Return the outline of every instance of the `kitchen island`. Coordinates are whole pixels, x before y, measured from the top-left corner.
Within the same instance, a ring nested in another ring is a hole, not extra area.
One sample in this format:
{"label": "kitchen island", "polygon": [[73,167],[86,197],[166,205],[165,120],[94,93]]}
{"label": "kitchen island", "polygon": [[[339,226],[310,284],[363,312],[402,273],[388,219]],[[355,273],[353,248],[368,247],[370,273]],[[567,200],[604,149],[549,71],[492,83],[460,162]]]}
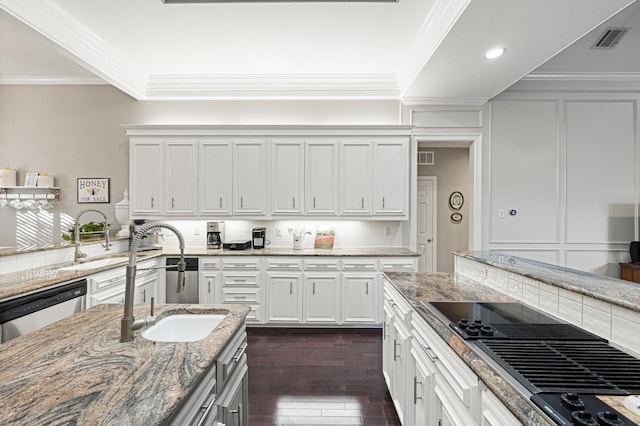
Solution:
{"label": "kitchen island", "polygon": [[[0,379],[0,418],[3,424],[57,424],[108,425],[159,424],[169,422],[184,405],[237,333],[244,328],[244,320],[250,309],[243,305],[161,305],[156,307],[156,318],[179,313],[216,313],[227,315],[206,338],[193,342],[155,342],[144,339],[137,331],[133,342],[120,343],[120,321],[123,313],[121,305],[99,305],[29,334],[0,345],[0,364],[3,370]],[[148,305],[136,305],[134,313],[137,318],[150,314]]]}

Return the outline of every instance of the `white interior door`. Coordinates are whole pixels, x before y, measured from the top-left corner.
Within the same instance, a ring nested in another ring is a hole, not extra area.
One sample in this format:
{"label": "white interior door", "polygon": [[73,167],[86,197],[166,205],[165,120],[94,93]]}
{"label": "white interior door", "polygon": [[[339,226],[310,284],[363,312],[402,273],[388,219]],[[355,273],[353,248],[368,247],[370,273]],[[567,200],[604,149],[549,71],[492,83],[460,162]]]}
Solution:
{"label": "white interior door", "polygon": [[435,177],[418,177],[417,200],[417,250],[420,255],[418,267],[418,272],[433,272],[437,270],[436,254],[437,254],[435,237],[436,225],[436,199],[437,178]]}

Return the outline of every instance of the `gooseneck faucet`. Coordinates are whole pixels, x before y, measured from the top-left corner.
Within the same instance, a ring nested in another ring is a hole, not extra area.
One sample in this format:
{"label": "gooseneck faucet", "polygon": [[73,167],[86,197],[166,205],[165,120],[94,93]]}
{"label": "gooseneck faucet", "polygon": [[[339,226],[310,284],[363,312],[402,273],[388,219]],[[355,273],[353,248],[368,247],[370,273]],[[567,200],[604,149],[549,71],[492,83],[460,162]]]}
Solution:
{"label": "gooseneck faucet", "polygon": [[74,224],[75,242],[75,248],[74,261],[78,261],[82,258],[88,257],[86,256],[88,255],[80,251],[81,242],[80,239],[80,219],[85,213],[92,212],[98,213],[103,216],[105,220],[104,235],[105,241],[103,245],[102,245],[105,250],[106,251],[110,250],[109,226],[107,222],[107,218],[106,214],[99,210],[95,209],[86,209],[81,211],[76,215]]}
{"label": "gooseneck faucet", "polygon": [[134,331],[151,324],[155,323],[155,317],[151,316],[141,319],[136,320],[133,315],[133,310],[135,291],[136,261],[137,250],[141,240],[150,231],[159,228],[165,228],[170,230],[179,238],[180,259],[177,265],[178,274],[177,291],[179,293],[183,291],[185,284],[185,272],[186,266],[184,258],[184,249],[185,245],[183,236],[178,229],[171,225],[163,222],[144,224],[138,228],[132,239],[128,264],[126,268],[126,287],[125,292],[124,315],[121,321],[121,333],[120,342],[127,342],[133,340],[134,336]]}

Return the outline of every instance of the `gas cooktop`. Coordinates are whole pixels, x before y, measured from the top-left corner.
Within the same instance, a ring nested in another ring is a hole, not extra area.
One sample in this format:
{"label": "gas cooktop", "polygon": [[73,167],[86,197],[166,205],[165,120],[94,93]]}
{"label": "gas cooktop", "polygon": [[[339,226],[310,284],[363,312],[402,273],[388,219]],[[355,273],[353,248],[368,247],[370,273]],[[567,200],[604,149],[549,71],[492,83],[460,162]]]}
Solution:
{"label": "gas cooktop", "polygon": [[640,360],[610,345],[605,339],[552,317],[520,303],[446,302],[422,302],[433,308],[449,321],[449,326],[458,334],[500,366],[530,393],[529,398],[559,425],[601,425],[618,426],[638,424],[613,408],[602,400],[612,396],[624,396],[640,394]]}

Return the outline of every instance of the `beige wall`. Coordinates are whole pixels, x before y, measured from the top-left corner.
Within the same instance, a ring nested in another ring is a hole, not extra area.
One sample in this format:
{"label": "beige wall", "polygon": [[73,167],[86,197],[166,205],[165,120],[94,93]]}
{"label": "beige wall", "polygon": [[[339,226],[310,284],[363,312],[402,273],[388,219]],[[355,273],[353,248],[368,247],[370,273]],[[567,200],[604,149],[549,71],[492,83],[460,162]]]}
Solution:
{"label": "beige wall", "polygon": [[[108,85],[81,86],[67,85],[48,86],[0,85],[0,167],[10,167],[18,170],[18,184],[23,184],[26,171],[34,171],[55,176],[57,186],[61,187],[61,201],[53,216],[55,224],[59,229],[59,212],[74,216],[83,209],[96,207],[108,214],[109,222],[115,224],[114,203],[119,202],[128,183],[128,144],[122,124],[383,124],[399,124],[399,101],[157,101],[153,102],[137,101]],[[111,177],[111,204],[77,204],[76,199],[76,181],[78,177]],[[19,213],[12,209],[0,209],[0,246],[15,246],[15,234]],[[59,231],[55,228],[52,242],[58,242]],[[86,221],[99,219],[90,217]]]}
{"label": "beige wall", "polygon": [[[437,176],[437,230],[436,234],[437,248],[437,272],[454,272],[454,260],[451,251],[468,249],[469,243],[469,148],[436,148],[420,147],[424,150],[434,151],[435,164],[429,166],[423,165],[418,167],[418,176]],[[450,196],[453,191],[460,191],[466,199],[460,211],[464,219],[459,223],[453,223],[449,217],[454,211],[449,206],[448,200]]]}

